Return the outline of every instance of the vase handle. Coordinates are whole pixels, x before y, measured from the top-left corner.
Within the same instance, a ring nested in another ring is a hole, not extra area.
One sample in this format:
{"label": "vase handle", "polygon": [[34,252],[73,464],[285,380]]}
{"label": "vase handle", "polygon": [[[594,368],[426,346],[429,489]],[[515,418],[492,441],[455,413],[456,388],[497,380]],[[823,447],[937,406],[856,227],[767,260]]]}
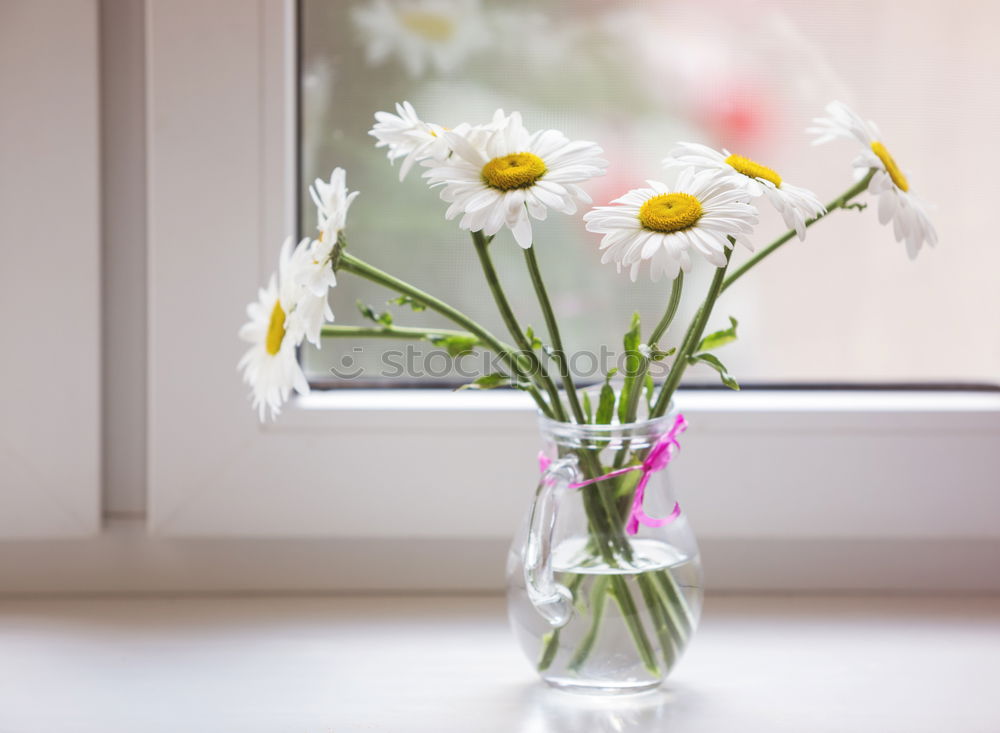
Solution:
{"label": "vase handle", "polygon": [[552,561],[553,539],[558,507],[563,495],[576,476],[576,456],[554,460],[544,471],[538,485],[529,518],[528,531],[523,557],[524,577],[528,598],[539,614],[554,627],[558,628],[569,622],[573,612],[573,598],[569,589],[555,581]]}

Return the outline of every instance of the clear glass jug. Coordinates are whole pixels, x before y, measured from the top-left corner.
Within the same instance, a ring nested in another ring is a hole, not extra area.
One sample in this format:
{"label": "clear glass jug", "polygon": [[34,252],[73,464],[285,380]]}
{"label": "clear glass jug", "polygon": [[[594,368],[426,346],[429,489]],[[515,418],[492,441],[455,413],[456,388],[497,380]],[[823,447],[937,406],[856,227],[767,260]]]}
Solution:
{"label": "clear glass jug", "polygon": [[702,571],[695,537],[671,490],[665,465],[678,445],[673,439],[684,419],[675,414],[625,425],[578,425],[539,419],[544,447],[539,459],[543,469],[526,522],[511,546],[507,565],[509,618],[516,637],[542,678],[550,685],[572,691],[602,694],[640,692],[658,687],[683,653],[698,623],[702,602]]}

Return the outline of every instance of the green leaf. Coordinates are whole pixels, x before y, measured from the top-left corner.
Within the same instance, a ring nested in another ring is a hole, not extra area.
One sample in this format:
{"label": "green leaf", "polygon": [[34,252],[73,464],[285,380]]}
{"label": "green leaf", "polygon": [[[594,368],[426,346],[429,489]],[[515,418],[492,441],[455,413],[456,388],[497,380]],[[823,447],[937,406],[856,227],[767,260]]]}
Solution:
{"label": "green leaf", "polygon": [[426,310],[426,306],[422,303],[414,299],[410,296],[405,294],[393,299],[387,301],[387,305],[408,306],[415,312],[421,312]]}
{"label": "green leaf", "polygon": [[491,373],[478,378],[471,383],[458,387],[456,391],[467,389],[476,389],[478,390],[491,389],[511,384],[509,377],[501,373]]}
{"label": "green leaf", "polygon": [[528,326],[526,329],[525,334],[527,341],[532,349],[537,349],[542,348],[542,343],[540,339],[538,339],[534,332],[532,327]]}
{"label": "green leaf", "polygon": [[717,331],[708,335],[702,339],[697,348],[698,351],[711,351],[734,341],[737,339],[737,331],[738,321],[730,315],[729,319],[732,325],[729,328]]}
{"label": "green leaf", "polygon": [[652,408],[653,400],[655,388],[655,384],[652,375],[647,372],[645,376],[645,387],[647,407],[650,411]]}
{"label": "green leaf", "polygon": [[376,313],[374,308],[360,300],[357,301],[358,311],[368,320],[381,326],[392,326],[392,314],[388,310],[384,313]]}
{"label": "green leaf", "polygon": [[443,335],[431,335],[426,339],[436,346],[445,349],[450,356],[455,357],[471,352],[478,343],[478,339],[473,336]]}
{"label": "green leaf", "polygon": [[610,381],[606,381],[600,391],[598,408],[595,417],[594,424],[610,424],[614,414],[615,398],[615,393],[609,382]]}
{"label": "green leaf", "polygon": [[629,330],[626,333],[623,340],[626,352],[637,351],[640,343],[640,316],[638,312],[634,312],[632,318]]}
{"label": "green leaf", "polygon": [[372,306],[366,304],[360,299],[356,301],[356,306],[363,317],[378,324],[378,316],[372,307]]}
{"label": "green leaf", "polygon": [[706,353],[702,353],[693,356],[689,359],[689,363],[694,364],[700,362],[705,364],[718,372],[724,385],[734,390],[740,390],[740,387],[736,380],[729,374],[726,368],[718,358],[711,354]]}
{"label": "green leaf", "polygon": [[653,348],[651,353],[650,360],[655,362],[660,361],[672,355],[677,351],[676,347],[673,347],[666,351],[661,351],[656,348]]}
{"label": "green leaf", "polygon": [[618,409],[618,421],[623,424],[631,422],[631,416],[627,414],[631,392],[635,389],[639,371],[645,360],[640,350],[640,317],[639,312],[633,313],[629,330],[624,334],[623,343],[625,351],[625,359],[624,380],[619,398]]}
{"label": "green leaf", "polygon": [[618,372],[617,368],[613,367],[608,370],[605,376],[605,380],[600,391],[598,399],[598,405],[594,420],[594,424],[610,424],[614,413],[615,397],[616,397],[614,389],[611,385],[611,380]]}
{"label": "green leaf", "polygon": [[380,325],[387,327],[393,325],[393,317],[388,311],[381,313],[377,313],[372,306],[365,304],[362,300],[357,300],[356,304],[359,311],[364,318]]}
{"label": "green leaf", "polygon": [[614,495],[616,500],[625,497],[631,497],[634,490],[641,476],[641,471],[632,471],[620,477],[617,483],[617,487]]}
{"label": "green leaf", "polygon": [[593,410],[590,397],[588,392],[583,392],[582,405],[585,417],[587,423],[594,423]]}

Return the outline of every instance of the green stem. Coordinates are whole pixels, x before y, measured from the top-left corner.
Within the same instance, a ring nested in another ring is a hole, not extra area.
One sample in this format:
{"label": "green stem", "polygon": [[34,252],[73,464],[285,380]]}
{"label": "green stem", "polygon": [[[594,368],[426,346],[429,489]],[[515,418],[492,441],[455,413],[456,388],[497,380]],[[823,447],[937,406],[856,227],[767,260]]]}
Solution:
{"label": "green stem", "polygon": [[651,674],[657,677],[661,675],[652,647],[641,622],[637,609],[630,593],[624,577],[618,574],[609,576],[611,578],[613,595],[621,610],[623,620],[629,631],[637,643],[637,647],[644,665]]}
{"label": "green stem", "polygon": [[668,673],[683,650],[683,637],[678,634],[678,630],[671,622],[667,608],[662,605],[662,599],[655,593],[655,584],[647,576],[643,576],[647,582],[639,584],[645,602],[650,612],[650,616],[663,654],[666,669]]}
{"label": "green stem", "polygon": [[524,256],[531,279],[547,328],[553,348],[553,356],[556,361],[563,386],[574,417],[577,423],[584,424],[586,421],[570,371],[557,322],[538,264],[533,246],[523,250]]}
{"label": "green stem", "polygon": [[322,327],[321,336],[325,338],[348,338],[352,337],[369,338],[384,338],[422,340],[438,336],[445,337],[453,337],[473,339],[477,338],[471,332],[447,329],[414,327],[404,327],[392,325],[367,327],[361,326],[331,325],[327,324]]}
{"label": "green stem", "polygon": [[[621,534],[620,517],[613,503],[599,483],[585,488],[584,500],[591,526],[598,532],[597,542],[603,553],[605,561],[613,566],[619,556],[628,560],[631,554],[628,540]],[[544,317],[565,391],[574,417],[579,424],[587,423],[585,418],[568,365],[565,351],[558,326],[533,248],[524,249],[525,261]],[[589,478],[596,478],[605,472],[599,458],[598,452],[586,446],[577,451],[584,474]]]}
{"label": "green stem", "polygon": [[[633,558],[631,546],[628,539],[623,533],[621,516],[609,492],[601,489],[607,484],[614,488],[613,479],[589,485],[581,489],[592,540],[605,563],[612,568],[619,567],[622,562],[631,563]],[[623,615],[623,619],[644,664],[652,673],[658,674],[655,659],[655,652],[644,629],[629,588],[621,576],[614,576],[613,592]],[[589,478],[595,478],[605,473],[599,458],[593,450],[582,448],[575,451],[580,459],[582,472]],[[641,575],[637,578],[641,587],[646,579]],[[647,591],[643,588],[644,597]]]}
{"label": "green stem", "polygon": [[[547,634],[543,638],[543,647],[537,667],[538,671],[544,671],[550,667],[559,649],[559,641],[561,629],[557,628]],[[583,581],[586,576],[582,573],[577,573],[567,586],[575,603],[578,590]]]}
{"label": "green stem", "polygon": [[[658,348],[658,343],[673,321],[679,306],[683,285],[683,271],[672,282],[670,297],[665,312],[651,334],[648,342],[649,348]],[[628,401],[626,407],[626,417],[624,422],[631,423],[636,419],[639,398],[644,390],[644,382],[652,360],[644,356],[640,355],[641,360],[637,370],[637,374],[628,394]],[[628,455],[631,441],[625,441],[616,453],[613,464],[613,469],[618,469],[623,466]]]}
{"label": "green stem", "polygon": [[651,334],[648,342],[650,346],[656,346],[673,321],[679,307],[683,287],[684,273],[680,271],[672,283],[670,297],[664,314]]}
{"label": "green stem", "polygon": [[[682,271],[672,283],[670,295],[666,309],[662,317],[650,335],[648,342],[649,348],[657,348],[659,340],[668,329],[676,315],[680,303],[683,286],[683,273]],[[626,422],[630,423],[634,421],[636,417],[639,398],[643,390],[643,384],[650,365],[650,359],[642,357],[637,378],[629,394],[629,398],[626,408]]]}
{"label": "green stem", "polygon": [[517,346],[529,361],[533,375],[549,396],[555,419],[566,422],[566,415],[555,386],[521,328],[503,290],[488,250],[488,241],[481,231],[471,233],[475,249],[490,290],[501,316]]}
{"label": "green stem", "polygon": [[649,417],[657,417],[664,414],[687,366],[688,359],[700,341],[715,302],[721,292],[726,272],[732,256],[732,248],[726,251],[726,262],[724,266],[717,268],[704,301],[696,314],[685,335],[684,340],[677,352],[666,381],[662,387]]}
{"label": "green stem", "polygon": [[661,570],[652,574],[652,584],[654,591],[660,598],[662,606],[668,615],[670,624],[675,631],[679,648],[683,649],[684,641],[693,630],[693,621],[685,599],[673,576],[669,570]]}
{"label": "green stem", "polygon": [[568,667],[577,672],[589,655],[597,639],[604,614],[607,598],[608,587],[610,580],[609,575],[598,576],[592,587],[589,605],[591,622],[587,632],[570,661]]}
{"label": "green stem", "polygon": [[[338,268],[410,297],[427,307],[461,326],[501,357],[514,376],[531,377],[531,364],[519,354],[503,343],[483,326],[452,306],[410,284],[383,271],[344,251],[340,251]],[[544,413],[549,416],[553,416],[534,386],[529,383],[527,389]]]}
{"label": "green stem", "polygon": [[[743,265],[734,271],[724,282],[721,291],[723,292],[756,265],[793,238],[796,234],[795,230],[789,230],[754,256]],[[873,169],[861,180],[827,205],[826,211],[804,223],[807,228],[811,226],[836,210],[844,208],[849,201],[866,189],[874,173]]]}

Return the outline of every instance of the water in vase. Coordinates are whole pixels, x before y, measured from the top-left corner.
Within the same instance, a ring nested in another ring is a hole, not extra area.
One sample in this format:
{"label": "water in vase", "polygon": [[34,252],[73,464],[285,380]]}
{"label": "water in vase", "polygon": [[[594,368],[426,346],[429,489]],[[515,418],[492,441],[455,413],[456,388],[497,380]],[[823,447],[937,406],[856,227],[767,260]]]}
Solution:
{"label": "water in vase", "polygon": [[700,565],[697,556],[686,556],[673,545],[650,539],[633,540],[631,562],[608,563],[595,554],[584,538],[569,538],[558,545],[552,554],[556,581],[567,588],[573,595],[573,615],[565,625],[554,629],[532,605],[522,584],[517,588],[518,557],[511,557],[511,586],[521,593],[509,607],[510,619],[515,634],[528,657],[535,660],[538,671],[549,685],[572,690],[614,693],[633,692],[657,686],[676,663],[686,647],[701,612],[702,586]]}

